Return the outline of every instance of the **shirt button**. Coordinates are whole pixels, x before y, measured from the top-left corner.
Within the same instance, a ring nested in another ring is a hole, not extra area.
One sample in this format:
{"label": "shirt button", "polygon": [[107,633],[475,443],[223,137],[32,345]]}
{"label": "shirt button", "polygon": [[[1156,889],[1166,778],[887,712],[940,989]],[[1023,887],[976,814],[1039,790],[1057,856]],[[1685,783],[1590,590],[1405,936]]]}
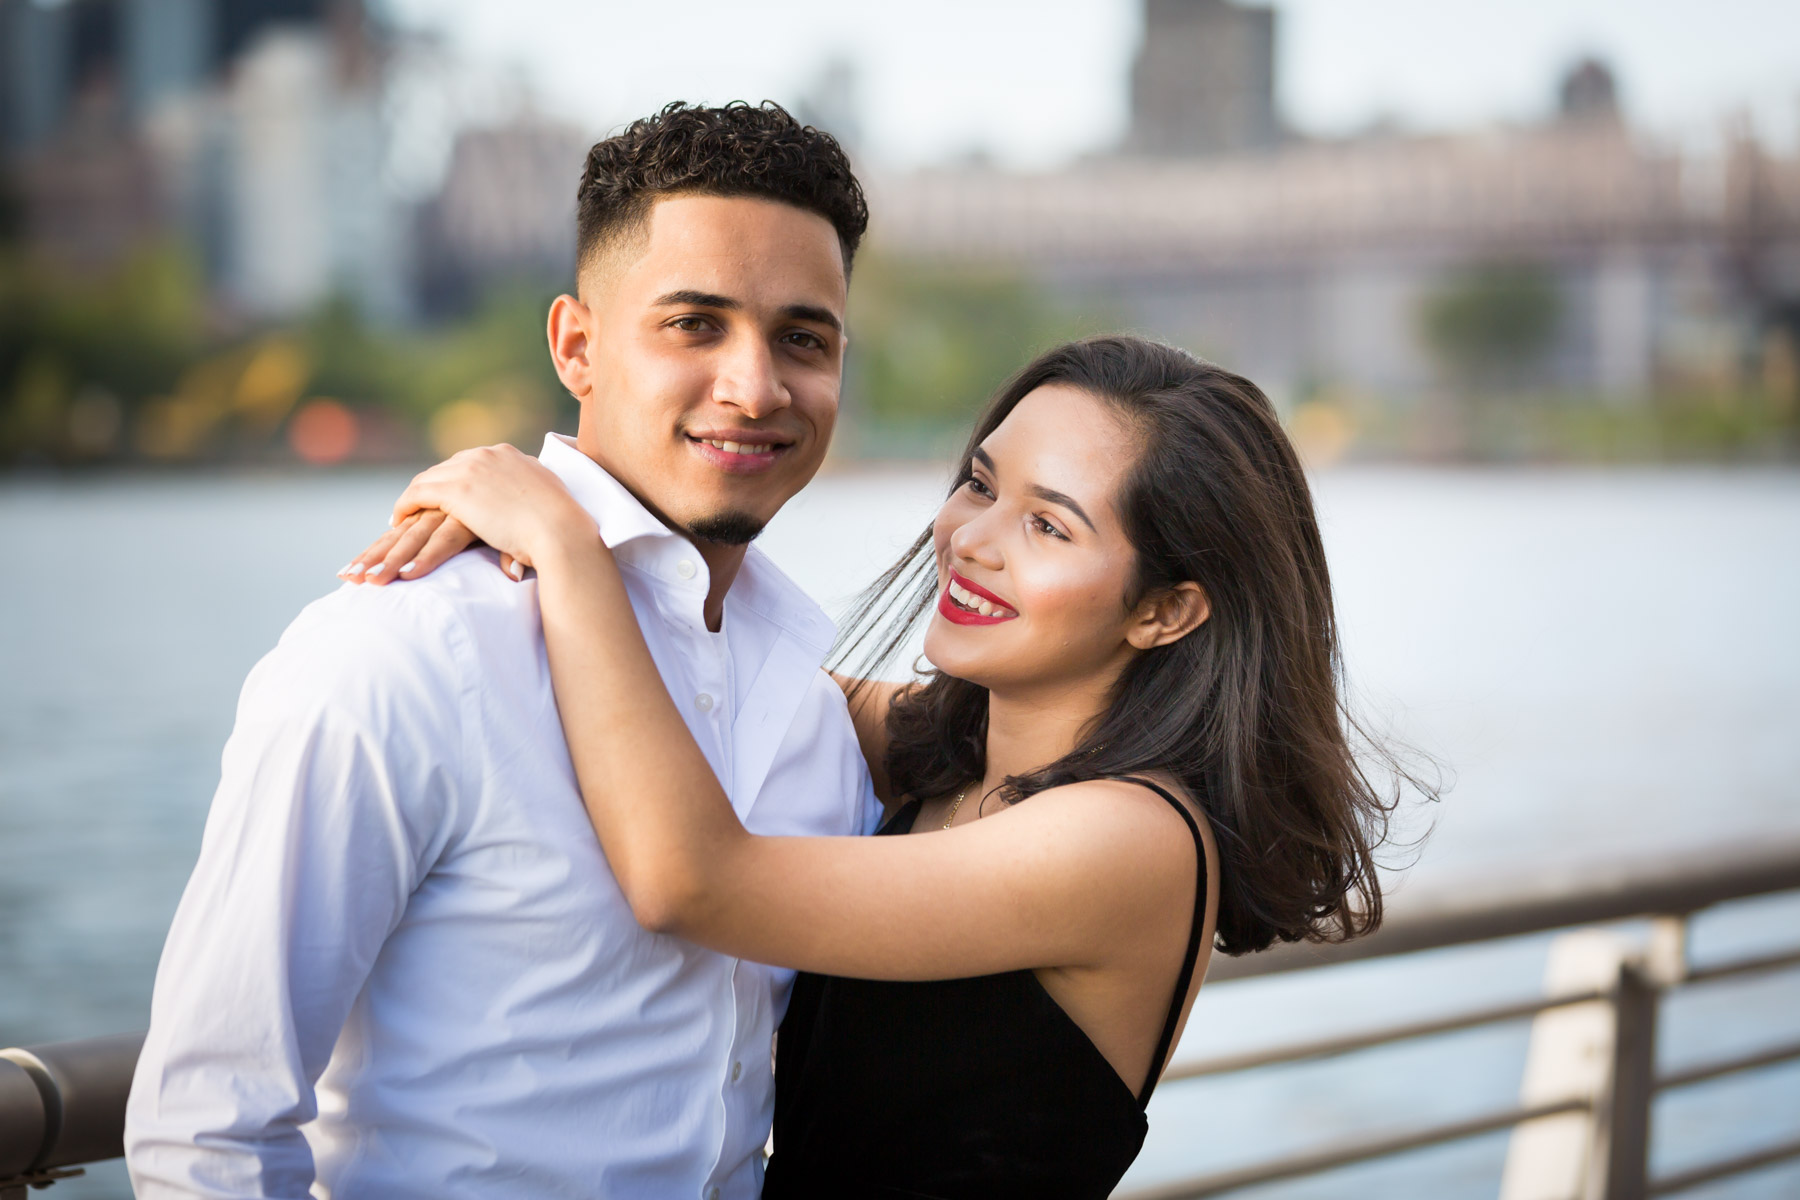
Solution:
{"label": "shirt button", "polygon": [[695,704],[697,709],[703,713],[709,712],[712,708],[714,702],[712,697],[706,693],[700,693],[695,698]]}
{"label": "shirt button", "polygon": [[741,1078],[742,1070],[742,1063],[739,1061],[733,1063],[731,1074],[731,1080],[735,1083]]}
{"label": "shirt button", "polygon": [[694,578],[697,572],[697,566],[690,560],[682,559],[676,565],[676,573],[682,580],[690,580]]}

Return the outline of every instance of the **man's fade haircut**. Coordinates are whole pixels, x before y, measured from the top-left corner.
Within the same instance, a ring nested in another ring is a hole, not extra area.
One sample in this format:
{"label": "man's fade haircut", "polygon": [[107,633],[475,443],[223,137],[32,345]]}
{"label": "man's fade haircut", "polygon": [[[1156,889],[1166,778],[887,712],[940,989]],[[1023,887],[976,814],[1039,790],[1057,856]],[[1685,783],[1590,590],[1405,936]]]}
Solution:
{"label": "man's fade haircut", "polygon": [[847,273],[868,221],[866,200],[843,149],[832,135],[800,122],[773,100],[754,107],[741,101],[715,108],[677,101],[590,148],[577,196],[577,267],[583,270],[611,244],[642,229],[656,200],[676,195],[745,196],[775,200],[824,217],[835,227]]}

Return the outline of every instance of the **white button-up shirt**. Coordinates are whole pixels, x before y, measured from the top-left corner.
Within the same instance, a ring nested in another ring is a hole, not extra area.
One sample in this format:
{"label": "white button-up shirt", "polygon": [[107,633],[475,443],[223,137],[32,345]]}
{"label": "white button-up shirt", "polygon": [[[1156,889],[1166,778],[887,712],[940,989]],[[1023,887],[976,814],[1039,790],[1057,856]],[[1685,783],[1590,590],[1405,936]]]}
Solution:
{"label": "white button-up shirt", "polygon": [[[424,580],[379,589],[346,587],[310,605],[247,679],[195,871],[180,904],[157,975],[150,1031],[130,1096],[125,1147],[137,1195],[225,1197],[755,1197],[772,1114],[771,1044],[793,975],[639,928],[584,814],[552,692],[533,583],[506,579],[489,550],[462,554]],[[705,627],[706,563],[586,456],[553,435],[541,457],[594,517],[621,565],[634,608],[663,678],[741,818],[758,834],[845,835],[868,832],[879,812],[841,693],[819,666],[834,633],[826,616],[753,547],[727,596],[721,632]]]}

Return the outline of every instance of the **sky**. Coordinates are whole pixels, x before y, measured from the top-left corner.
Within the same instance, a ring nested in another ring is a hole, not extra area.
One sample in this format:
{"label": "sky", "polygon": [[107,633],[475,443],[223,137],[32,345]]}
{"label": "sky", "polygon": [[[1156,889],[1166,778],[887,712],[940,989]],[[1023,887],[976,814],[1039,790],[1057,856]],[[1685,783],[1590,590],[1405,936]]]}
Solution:
{"label": "sky", "polygon": [[[849,0],[685,0],[679,3],[608,0],[386,0],[385,9],[406,26],[439,31],[456,56],[494,77],[512,79],[545,110],[599,133],[676,98],[714,102],[771,97],[790,104],[806,95],[834,59],[855,67],[864,160],[888,167],[909,167],[983,155],[1016,167],[1051,166],[1116,143],[1127,121],[1126,81],[1141,33],[1140,0],[910,0],[905,5]],[[1729,116],[1746,112],[1763,137],[1784,150],[1800,144],[1800,1],[1771,0],[1272,0],[1278,15],[1278,102],[1290,124],[1306,134],[1343,134],[1385,119],[1425,131],[1534,120],[1549,111],[1560,72],[1583,54],[1599,54],[1614,67],[1629,120],[1651,136],[1699,148],[1715,143]]]}

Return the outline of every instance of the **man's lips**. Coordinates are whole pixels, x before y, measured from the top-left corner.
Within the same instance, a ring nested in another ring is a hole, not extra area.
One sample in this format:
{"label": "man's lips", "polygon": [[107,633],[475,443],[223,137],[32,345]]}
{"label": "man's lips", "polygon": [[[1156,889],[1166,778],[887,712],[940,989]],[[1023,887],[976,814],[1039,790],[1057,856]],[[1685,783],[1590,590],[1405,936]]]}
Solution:
{"label": "man's lips", "polygon": [[968,580],[952,570],[938,604],[938,613],[954,623],[966,625],[987,625],[996,624],[1016,618],[1017,612],[992,593]]}
{"label": "man's lips", "polygon": [[688,443],[705,462],[730,473],[751,474],[770,468],[794,444],[775,439],[766,434],[724,431],[710,432],[685,434]]}

